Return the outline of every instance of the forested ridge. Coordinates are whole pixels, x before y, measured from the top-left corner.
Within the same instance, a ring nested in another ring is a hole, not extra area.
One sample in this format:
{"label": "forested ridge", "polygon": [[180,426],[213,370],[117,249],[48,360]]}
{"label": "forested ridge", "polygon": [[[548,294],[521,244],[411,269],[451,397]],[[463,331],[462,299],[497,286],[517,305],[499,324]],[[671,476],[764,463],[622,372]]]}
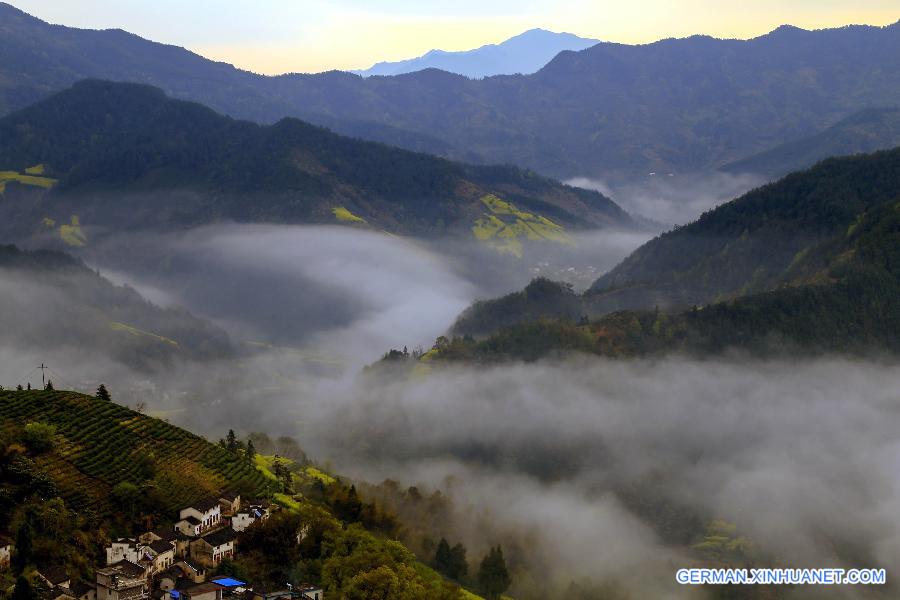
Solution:
{"label": "forested ridge", "polygon": [[733,348],[761,353],[785,353],[797,348],[809,352],[833,351],[859,353],[900,350],[900,149],[863,156],[830,160],[753,191],[643,245],[581,296],[563,284],[538,279],[520,292],[475,304],[459,317],[443,355],[471,358],[509,357],[535,359],[553,351],[576,350],[615,356],[631,356],[675,351],[709,355]]}
{"label": "forested ridge", "polygon": [[138,84],[86,81],[0,120],[0,169],[15,173],[34,168],[56,183],[43,187],[7,182],[4,228],[9,237],[39,229],[44,218],[66,223],[74,213],[82,224],[115,230],[184,228],[222,221],[281,223],[328,223],[381,228],[398,233],[438,235],[450,232],[471,236],[471,229],[487,210],[482,199],[493,195],[564,227],[634,226],[627,213],[599,193],[571,187],[511,166],[470,166],[440,158],[340,136],[323,128],[287,117],[270,126],[235,120],[201,105],[167,97],[161,90]]}

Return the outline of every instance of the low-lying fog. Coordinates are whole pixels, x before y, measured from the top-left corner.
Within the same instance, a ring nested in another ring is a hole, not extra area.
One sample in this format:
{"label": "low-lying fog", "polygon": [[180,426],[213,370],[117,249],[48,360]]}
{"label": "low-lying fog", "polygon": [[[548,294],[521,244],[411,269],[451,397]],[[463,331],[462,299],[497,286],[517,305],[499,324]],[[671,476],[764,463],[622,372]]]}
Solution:
{"label": "low-lying fog", "polygon": [[206,227],[175,236],[129,236],[127,240],[110,239],[88,256],[110,280],[130,285],[157,304],[182,306],[225,327],[239,339],[314,350],[334,357],[356,368],[371,362],[391,347],[429,345],[446,330],[460,312],[476,299],[491,298],[523,288],[534,276],[542,275],[570,282],[583,289],[650,237],[649,233],[601,231],[572,234],[572,245],[540,244],[528,248],[523,258],[502,255],[472,239],[428,242],[410,240],[383,233],[333,226],[226,225]]}
{"label": "low-lying fog", "polygon": [[[344,368],[323,375],[309,366],[309,355],[271,349],[239,363],[183,364],[150,380],[80,349],[31,346],[0,344],[0,383],[9,387],[42,360],[65,378],[61,383],[105,380],[118,402],[148,401],[148,409],[215,439],[232,427],[241,435],[256,431],[294,436],[312,457],[341,473],[375,483],[384,478],[441,489],[453,499],[457,514],[447,528],[476,561],[490,544],[503,541],[519,570],[512,594],[527,599],[537,590],[559,590],[576,579],[614,580],[634,598],[695,597],[674,583],[674,566],[690,563],[689,540],[677,533],[689,525],[723,518],[751,543],[755,565],[798,566],[894,566],[900,560],[900,366],[839,358],[777,363],[732,358],[697,362],[678,358],[627,362],[584,358],[527,365],[434,369],[428,374],[360,373],[358,366],[375,361],[388,348],[430,343],[474,297],[517,288],[530,277],[529,267],[505,268],[503,259],[485,264],[479,276],[467,256],[482,256],[470,248],[430,247],[381,234],[339,228],[213,227],[167,241],[148,239],[131,247],[132,256],[144,255],[143,264],[116,262],[116,274],[160,302],[175,302],[227,326],[236,337],[304,347],[340,361]],[[596,236],[584,239],[610,266],[641,241],[639,235]],[[820,589],[795,590],[792,597],[824,597]],[[830,597],[856,597],[858,590],[841,588]],[[29,303],[19,288],[17,310]],[[34,289],[35,307],[47,290]]]}
{"label": "low-lying fog", "polygon": [[696,219],[704,212],[733,199],[754,188],[766,183],[765,178],[752,174],[733,174],[713,172],[691,175],[660,173],[649,175],[643,180],[613,185],[597,178],[585,177],[573,178],[565,183],[574,186],[598,191],[609,197],[631,214],[649,219],[667,229],[674,225],[683,225]]}

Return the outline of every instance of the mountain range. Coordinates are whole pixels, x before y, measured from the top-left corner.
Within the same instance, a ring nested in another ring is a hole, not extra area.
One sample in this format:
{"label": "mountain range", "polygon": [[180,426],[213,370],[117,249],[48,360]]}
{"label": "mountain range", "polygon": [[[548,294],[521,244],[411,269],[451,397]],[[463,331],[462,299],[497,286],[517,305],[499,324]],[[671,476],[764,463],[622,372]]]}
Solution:
{"label": "mountain range", "polygon": [[650,172],[689,172],[710,170],[819,131],[861,109],[900,103],[900,23],[885,27],[858,26],[812,31],[786,26],[751,40],[721,40],[701,35],[640,45],[600,43],[579,52],[563,52],[534,74],[489,77],[477,80],[433,69],[391,77],[365,77],[343,72],[265,77],[205,59],[181,48],[151,42],[120,30],[94,31],[52,26],[3,3],[0,14],[0,113],[19,109],[88,77],[153,84],[174,97],[199,101],[227,115],[270,124],[289,115],[333,128],[337,132],[466,160],[516,164],[555,177],[601,176],[610,180],[639,178]]}
{"label": "mountain range", "polygon": [[198,104],[168,98],[160,90],[144,85],[95,81],[85,81],[0,120],[0,164],[5,175],[2,232],[10,241],[31,238],[42,231],[75,247],[88,243],[86,231],[177,230],[223,221],[260,223],[321,223],[374,228],[409,235],[462,235],[516,253],[523,242],[537,240],[564,241],[567,229],[633,226],[629,215],[601,194],[576,188],[512,167],[463,165],[435,157],[345,137],[295,119],[284,119],[270,126],[235,120]]}
{"label": "mountain range", "polygon": [[763,152],[723,166],[720,170],[734,174],[748,173],[765,176],[773,180],[794,171],[805,169],[826,158],[872,152],[900,146],[900,108],[872,108],[855,113],[822,131],[814,135],[782,144]]}
{"label": "mountain range", "polygon": [[499,299],[475,304],[460,317],[453,329],[454,334],[487,335],[480,343],[469,339],[450,352],[468,356],[475,354],[536,358],[554,350],[575,349],[614,355],[631,355],[673,350],[718,353],[730,348],[754,349],[764,353],[800,347],[810,351],[845,351],[881,349],[900,352],[900,207],[897,192],[900,187],[900,148],[868,155],[830,159],[756,190],[706,213],[699,220],[666,233],[643,245],[581,295],[558,283],[538,279],[522,291]]}
{"label": "mountain range", "polygon": [[432,50],[416,58],[393,62],[380,62],[367,69],[351,71],[364,77],[375,76],[392,76],[434,68],[472,78],[481,78],[497,75],[530,74],[539,70],[560,52],[582,50],[596,44],[598,40],[584,38],[568,33],[558,33],[537,28],[527,31],[498,44],[488,44],[469,51],[455,51]]}

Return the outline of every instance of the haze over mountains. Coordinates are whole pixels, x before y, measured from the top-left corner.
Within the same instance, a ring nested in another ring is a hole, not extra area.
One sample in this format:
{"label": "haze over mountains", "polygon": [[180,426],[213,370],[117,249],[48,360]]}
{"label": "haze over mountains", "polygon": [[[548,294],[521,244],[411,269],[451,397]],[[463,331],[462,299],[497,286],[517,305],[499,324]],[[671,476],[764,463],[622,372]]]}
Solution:
{"label": "haze over mountains", "polygon": [[[314,581],[332,598],[473,600],[469,587],[489,600],[796,600],[897,598],[900,587],[892,574],[885,586],[684,586],[673,575],[680,567],[893,567],[900,563],[898,464],[900,457],[900,146],[900,120],[900,25],[807,31],[787,26],[746,42],[697,36],[636,46],[606,43],[561,53],[531,74],[472,78],[433,68],[403,74],[365,77],[343,72],[265,77],[119,31],[91,31],[51,26],[0,3],[0,386],[33,385],[46,363],[67,379],[53,384],[92,392],[104,380],[115,403],[130,402],[215,439],[235,430],[217,446],[97,397],[51,391],[0,391],[0,532],[15,528],[17,545],[37,552],[26,570],[0,570],[0,597],[47,560],[91,577],[110,539],[140,535],[151,520],[169,527],[181,504],[237,483],[283,507],[282,514],[238,537],[237,554],[218,571],[265,588]],[[306,467],[312,456],[355,481]],[[496,46],[457,57],[484,64]],[[296,459],[287,473],[274,455]]]}
{"label": "haze over mountains", "polygon": [[432,69],[393,77],[364,78],[344,72],[264,77],[211,61],[179,48],[157,44],[120,31],[89,31],[50,25],[3,4],[0,47],[4,60],[0,68],[0,110],[9,112],[88,77],[152,83],[175,97],[197,100],[231,116],[270,123],[289,115],[326,125],[339,132],[467,160],[517,164],[554,177],[601,177],[613,180],[633,180],[654,172],[676,173],[710,170],[794,139],[812,135],[852,113],[868,107],[891,106],[900,102],[900,23],[885,27],[857,26],[811,32],[787,26],[752,40],[718,40],[702,35],[635,46],[602,42],[580,52],[563,52],[535,74],[472,79]]}
{"label": "haze over mountains", "polygon": [[753,173],[773,179],[808,167],[825,158],[871,152],[900,146],[900,108],[872,108],[855,113],[814,135],[785,143],[763,152],[723,166],[722,171],[732,173]]}
{"label": "haze over mountains", "polygon": [[392,62],[380,62],[367,69],[351,71],[364,77],[375,76],[392,76],[433,68],[473,78],[481,78],[496,75],[529,74],[536,72],[562,51],[579,51],[596,44],[598,40],[584,38],[568,33],[558,33],[541,29],[532,29],[498,44],[488,44],[472,50],[455,52],[439,50],[432,50],[417,58]]}
{"label": "haze over mountains", "polygon": [[[770,355],[800,345],[810,352],[885,349],[895,352],[900,348],[900,280],[897,257],[900,241],[898,191],[900,187],[900,148],[868,155],[832,159],[752,191],[709,212],[696,221],[663,234],[641,246],[580,296],[561,285],[539,280],[518,293],[472,306],[453,326],[456,334],[485,334],[512,326],[484,342],[483,352],[538,357],[553,349],[566,348],[615,355],[679,350],[717,353],[729,348],[755,349]],[[580,329],[570,324],[584,316],[600,317],[596,324]],[[541,325],[543,317],[565,321]]]}

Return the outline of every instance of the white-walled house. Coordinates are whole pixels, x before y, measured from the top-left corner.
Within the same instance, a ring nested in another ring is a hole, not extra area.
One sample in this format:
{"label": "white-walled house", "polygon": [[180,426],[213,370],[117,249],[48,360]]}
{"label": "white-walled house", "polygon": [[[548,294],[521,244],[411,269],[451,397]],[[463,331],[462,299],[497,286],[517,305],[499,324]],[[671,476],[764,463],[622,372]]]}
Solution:
{"label": "white-walled house", "polygon": [[296,587],[296,591],[300,593],[302,598],[309,600],[323,600],[324,594],[323,588],[310,584],[302,584]]}
{"label": "white-walled house", "polygon": [[97,600],[144,600],[149,598],[148,574],[144,568],[130,561],[124,560],[96,571],[97,595]]}
{"label": "white-walled house", "polygon": [[47,566],[43,567],[39,567],[36,571],[37,576],[44,581],[47,586],[52,589],[58,586],[64,587],[68,587],[71,582],[68,574],[64,567],[58,566]]}
{"label": "white-walled house", "polygon": [[234,541],[237,536],[231,527],[225,527],[208,534],[191,542],[191,558],[202,565],[208,567],[213,567],[219,564],[224,558],[232,558],[234,555]]}
{"label": "white-walled house", "polygon": [[152,542],[148,545],[153,562],[153,570],[155,574],[163,571],[174,564],[176,547],[174,543],[163,540],[157,540]]}
{"label": "white-walled house", "polygon": [[[219,498],[215,496],[211,496],[181,509],[179,516],[180,520],[196,519],[199,523],[201,533],[217,526],[221,523],[222,516]],[[190,535],[187,531],[183,532]]]}
{"label": "white-walled house", "polygon": [[202,522],[194,516],[189,515],[175,523],[175,529],[187,536],[192,537],[198,537],[203,530]]}
{"label": "white-walled house", "polygon": [[73,596],[79,600],[97,600],[96,585],[82,582],[73,582],[68,588]]}
{"label": "white-walled house", "polygon": [[106,548],[106,565],[109,566],[124,560],[137,563],[148,553],[147,546],[134,539],[128,538],[120,538],[112,542],[110,546]]}
{"label": "white-walled house", "polygon": [[12,543],[9,539],[0,537],[0,571],[9,568],[11,560],[12,547]]}
{"label": "white-walled house", "polygon": [[193,560],[207,567],[213,567],[217,565],[225,558],[230,558],[234,557],[236,533],[232,527],[226,527],[210,533],[190,543],[190,555]]}
{"label": "white-walled house", "polygon": [[241,509],[241,496],[235,492],[228,491],[221,494],[219,500],[221,511],[223,517],[231,517]]}
{"label": "white-walled house", "polygon": [[269,517],[269,509],[262,505],[252,505],[235,513],[232,518],[232,526],[234,530],[239,532],[244,530],[258,520],[263,521]]}

